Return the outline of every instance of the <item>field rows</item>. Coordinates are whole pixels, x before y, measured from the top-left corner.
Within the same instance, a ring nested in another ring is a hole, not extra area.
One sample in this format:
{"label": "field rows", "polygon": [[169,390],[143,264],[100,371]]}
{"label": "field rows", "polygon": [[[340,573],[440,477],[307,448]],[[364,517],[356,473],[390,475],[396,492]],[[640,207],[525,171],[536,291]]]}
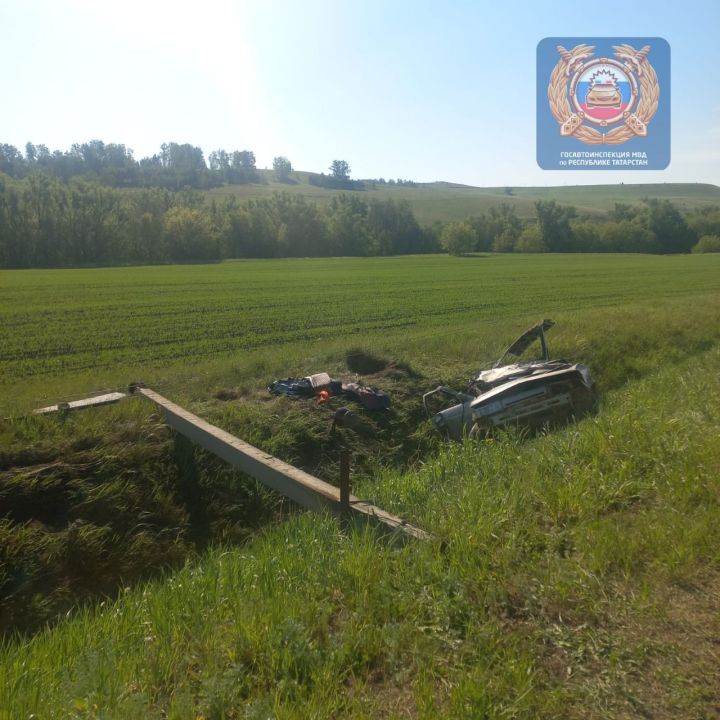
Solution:
{"label": "field rows", "polygon": [[533,313],[537,316],[592,307],[669,300],[717,290],[720,265],[715,257],[672,258],[599,256],[489,257],[460,259],[434,256],[397,259],[357,259],[243,262],[211,266],[103,269],[97,270],[3,272],[0,276],[0,367],[5,382],[36,376],[60,375],[87,368],[137,367],[182,362],[301,341],[310,343],[367,334],[397,335],[463,326],[463,322],[494,321]]}

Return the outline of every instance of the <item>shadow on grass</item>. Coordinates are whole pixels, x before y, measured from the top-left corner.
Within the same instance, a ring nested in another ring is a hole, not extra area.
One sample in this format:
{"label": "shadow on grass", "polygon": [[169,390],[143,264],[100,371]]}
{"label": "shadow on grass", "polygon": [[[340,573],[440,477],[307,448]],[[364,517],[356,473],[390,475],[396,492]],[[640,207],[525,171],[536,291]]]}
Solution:
{"label": "shadow on grass", "polygon": [[205,497],[201,485],[200,473],[197,465],[195,448],[192,442],[180,434],[175,434],[173,442],[173,453],[178,473],[178,496],[189,518],[189,539],[195,544],[198,549],[205,549],[210,539],[210,525]]}

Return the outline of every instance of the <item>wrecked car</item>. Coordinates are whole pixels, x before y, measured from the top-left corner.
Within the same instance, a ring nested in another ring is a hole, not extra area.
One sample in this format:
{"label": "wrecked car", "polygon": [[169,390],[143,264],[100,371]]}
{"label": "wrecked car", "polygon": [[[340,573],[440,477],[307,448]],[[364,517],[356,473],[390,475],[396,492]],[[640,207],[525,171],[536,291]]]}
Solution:
{"label": "wrecked car", "polygon": [[[550,320],[544,320],[526,331],[510,346],[490,369],[482,370],[472,379],[464,393],[442,385],[422,396],[425,409],[435,427],[449,438],[459,440],[465,436],[483,437],[494,428],[516,425],[532,428],[583,416],[595,408],[596,395],[589,369],[584,365],[561,359],[550,359],[545,333],[555,324]],[[511,362],[512,357],[518,359],[536,342],[540,344],[541,358],[522,362]]]}

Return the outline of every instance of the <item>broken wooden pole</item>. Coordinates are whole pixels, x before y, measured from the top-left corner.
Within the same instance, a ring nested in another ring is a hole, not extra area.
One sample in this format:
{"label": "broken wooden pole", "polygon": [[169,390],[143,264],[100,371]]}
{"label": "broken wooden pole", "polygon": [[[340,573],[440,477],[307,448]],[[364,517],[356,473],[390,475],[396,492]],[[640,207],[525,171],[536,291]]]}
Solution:
{"label": "broken wooden pole", "polygon": [[43,415],[59,412],[64,412],[101,406],[115,403],[125,398],[127,394],[119,392],[113,392],[102,395],[69,402],[63,402],[46,407],[37,409],[33,411],[34,414]]}
{"label": "broken wooden pole", "polygon": [[348,460],[348,488],[347,505],[343,506],[340,489],[323,481],[255,447],[195,415],[148,388],[135,386],[132,391],[149,399],[161,409],[168,425],[189,439],[265,485],[307,508],[314,510],[328,509],[339,514],[349,509],[390,529],[419,539],[431,541],[435,539],[432,535],[365,501],[349,494],[349,455]]}

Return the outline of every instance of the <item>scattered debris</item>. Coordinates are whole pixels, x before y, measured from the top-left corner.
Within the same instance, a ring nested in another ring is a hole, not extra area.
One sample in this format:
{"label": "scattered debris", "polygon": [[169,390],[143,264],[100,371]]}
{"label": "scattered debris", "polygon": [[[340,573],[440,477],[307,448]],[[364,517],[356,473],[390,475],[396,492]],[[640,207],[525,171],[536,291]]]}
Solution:
{"label": "scattered debris", "polygon": [[343,396],[358,403],[368,410],[379,410],[388,408],[390,404],[390,397],[381,390],[351,382],[347,383],[331,379],[327,373],[320,373],[302,378],[288,378],[274,381],[267,387],[272,394],[285,395],[292,398],[310,398],[316,396],[321,403],[327,402],[332,396]]}
{"label": "scattered debris", "polygon": [[345,428],[351,428],[356,426],[358,418],[353,411],[348,408],[343,406],[336,410],[330,429],[330,435],[334,432],[336,427]]}
{"label": "scattered debris", "polygon": [[344,396],[356,401],[368,410],[376,410],[385,409],[390,406],[390,399],[388,395],[382,391],[368,386],[363,386],[356,383],[342,383],[341,391]]}
{"label": "scattered debris", "polygon": [[328,373],[323,372],[311,375],[304,379],[309,381],[314,393],[318,394],[323,391],[329,391],[330,386],[332,381]]}
{"label": "scattered debris", "polygon": [[[461,440],[463,436],[482,437],[493,428],[516,424],[528,427],[539,427],[545,424],[582,416],[595,407],[596,395],[589,369],[584,365],[560,359],[551,360],[544,335],[555,323],[550,320],[544,320],[523,333],[505,352],[491,369],[480,371],[470,383],[466,391],[460,392],[441,385],[423,396],[423,402],[427,413],[435,427],[452,439]],[[505,363],[507,355],[519,358],[536,341],[540,342],[543,358],[527,362]],[[454,402],[446,408],[448,398]]]}
{"label": "scattered debris", "polygon": [[291,378],[293,377],[275,381],[268,386],[268,390],[273,394],[282,395],[295,398],[311,398],[315,393],[308,378]]}

